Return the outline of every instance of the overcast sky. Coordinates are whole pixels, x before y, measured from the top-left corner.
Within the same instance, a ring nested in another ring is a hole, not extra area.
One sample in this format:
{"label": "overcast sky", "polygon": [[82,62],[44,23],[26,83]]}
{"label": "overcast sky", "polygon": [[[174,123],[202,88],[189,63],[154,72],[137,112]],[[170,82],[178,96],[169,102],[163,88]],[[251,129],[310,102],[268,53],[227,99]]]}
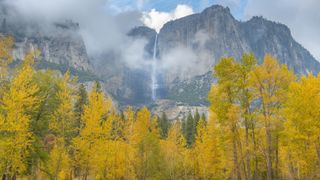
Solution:
{"label": "overcast sky", "polygon": [[83,29],[83,33],[87,42],[91,52],[98,51],[99,48],[114,47],[123,43],[123,34],[133,26],[139,25],[143,23],[158,30],[160,29],[165,22],[195,13],[201,12],[205,8],[214,4],[219,4],[230,7],[232,14],[239,20],[245,21],[256,15],[261,15],[270,20],[276,21],[285,24],[290,28],[294,38],[306,48],[320,61],[320,0],[0,0],[5,2],[16,8],[19,13],[23,15],[23,17],[43,20],[48,21],[55,21],[68,18],[78,21]]}

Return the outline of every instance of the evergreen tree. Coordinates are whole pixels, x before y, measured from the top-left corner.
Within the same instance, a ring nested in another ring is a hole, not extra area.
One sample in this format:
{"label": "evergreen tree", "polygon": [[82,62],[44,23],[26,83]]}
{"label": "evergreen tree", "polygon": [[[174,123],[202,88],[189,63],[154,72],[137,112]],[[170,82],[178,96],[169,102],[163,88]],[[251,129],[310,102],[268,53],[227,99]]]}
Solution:
{"label": "evergreen tree", "polygon": [[195,130],[196,124],[194,119],[190,111],[189,114],[188,114],[185,127],[186,131],[186,137],[185,137],[188,145],[190,148],[193,144],[195,139]]}
{"label": "evergreen tree", "polygon": [[207,119],[205,113],[202,113],[201,115],[201,119],[206,121]]}
{"label": "evergreen tree", "polygon": [[73,147],[76,153],[75,156],[75,166],[80,169],[80,175],[86,179],[91,174],[89,173],[99,174],[102,172],[97,169],[94,167],[101,165],[96,162],[104,158],[98,155],[104,155],[102,154],[98,154],[99,148],[103,148],[102,144],[106,143],[106,141],[110,136],[111,128],[110,121],[107,120],[108,115],[112,108],[112,103],[106,100],[103,93],[99,92],[96,84],[93,88],[89,95],[88,104],[84,106],[84,111],[82,120],[83,126],[80,131],[80,136],[73,139]]}
{"label": "evergreen tree", "polygon": [[87,92],[83,84],[82,83],[79,87],[77,94],[77,99],[75,103],[75,113],[77,125],[78,131],[78,135],[80,132],[81,127],[82,129],[83,124],[81,124],[81,121],[84,110],[85,105],[88,103],[88,97]]}
{"label": "evergreen tree", "polygon": [[168,131],[170,127],[170,123],[165,112],[163,112],[161,116],[161,118],[158,118],[158,122],[160,130],[160,134],[162,138],[166,138],[168,134]]}
{"label": "evergreen tree", "polygon": [[186,119],[184,116],[183,119],[181,121],[181,131],[184,137],[186,138],[187,137],[187,133],[186,126],[187,128],[186,123],[187,125]]}

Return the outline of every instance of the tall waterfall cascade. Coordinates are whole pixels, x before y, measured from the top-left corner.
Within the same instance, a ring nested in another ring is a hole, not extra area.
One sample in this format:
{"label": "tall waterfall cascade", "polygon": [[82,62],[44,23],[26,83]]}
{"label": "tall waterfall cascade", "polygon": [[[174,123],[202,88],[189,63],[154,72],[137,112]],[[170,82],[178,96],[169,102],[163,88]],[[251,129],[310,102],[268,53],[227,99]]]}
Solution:
{"label": "tall waterfall cascade", "polygon": [[152,99],[154,102],[157,98],[158,81],[157,78],[157,49],[158,33],[155,38],[155,40],[153,50],[152,66],[151,77],[151,85],[152,95]]}

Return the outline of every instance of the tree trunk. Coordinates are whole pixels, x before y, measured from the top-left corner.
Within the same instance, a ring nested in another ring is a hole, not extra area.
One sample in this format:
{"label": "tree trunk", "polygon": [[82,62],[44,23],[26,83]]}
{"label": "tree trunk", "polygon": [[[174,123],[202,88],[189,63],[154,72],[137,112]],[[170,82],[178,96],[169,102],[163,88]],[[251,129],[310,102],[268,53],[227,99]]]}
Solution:
{"label": "tree trunk", "polygon": [[272,180],[273,179],[272,164],[272,138],[270,130],[270,126],[268,125],[266,129],[267,149],[267,154],[266,152],[267,158],[266,156],[267,160],[267,178],[268,180]]}
{"label": "tree trunk", "polygon": [[318,138],[318,142],[316,142],[316,149],[318,160],[319,164],[320,162],[320,142],[319,144],[320,140],[320,135]]}
{"label": "tree trunk", "polygon": [[241,180],[241,176],[240,169],[238,161],[237,145],[236,141],[235,132],[235,128],[232,130],[233,134],[233,151],[234,161],[235,175],[237,180]]}
{"label": "tree trunk", "polygon": [[275,159],[275,173],[274,177],[275,179],[279,179],[279,145],[278,141],[279,143],[279,138],[277,134],[276,138],[277,136],[276,141],[276,145],[275,149],[276,147],[275,151],[276,149],[275,156],[276,156]]}
{"label": "tree trunk", "polygon": [[246,122],[245,124],[246,128],[245,126],[246,130],[246,156],[247,172],[247,178],[245,179],[251,179],[251,173],[250,158],[249,142],[249,125],[248,118],[245,118],[245,122]]}

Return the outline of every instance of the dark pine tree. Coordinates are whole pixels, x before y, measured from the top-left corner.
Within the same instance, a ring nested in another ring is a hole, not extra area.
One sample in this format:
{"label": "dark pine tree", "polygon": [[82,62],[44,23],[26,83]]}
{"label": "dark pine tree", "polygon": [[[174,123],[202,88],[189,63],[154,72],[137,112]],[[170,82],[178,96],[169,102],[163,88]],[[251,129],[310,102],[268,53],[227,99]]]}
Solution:
{"label": "dark pine tree", "polygon": [[170,123],[165,112],[164,111],[159,119],[158,117],[158,125],[160,129],[160,132],[161,138],[166,138],[168,134],[168,131],[170,127]]}
{"label": "dark pine tree", "polygon": [[78,131],[79,134],[81,128],[82,128],[81,120],[85,105],[88,103],[88,97],[87,92],[83,84],[82,83],[79,87],[77,94],[78,97],[76,102],[75,103],[75,111],[77,125]]}
{"label": "dark pine tree", "polygon": [[185,137],[188,145],[190,148],[193,144],[195,139],[195,128],[196,130],[195,126],[196,124],[194,119],[191,113],[190,111],[187,117],[186,124],[186,137]]}

